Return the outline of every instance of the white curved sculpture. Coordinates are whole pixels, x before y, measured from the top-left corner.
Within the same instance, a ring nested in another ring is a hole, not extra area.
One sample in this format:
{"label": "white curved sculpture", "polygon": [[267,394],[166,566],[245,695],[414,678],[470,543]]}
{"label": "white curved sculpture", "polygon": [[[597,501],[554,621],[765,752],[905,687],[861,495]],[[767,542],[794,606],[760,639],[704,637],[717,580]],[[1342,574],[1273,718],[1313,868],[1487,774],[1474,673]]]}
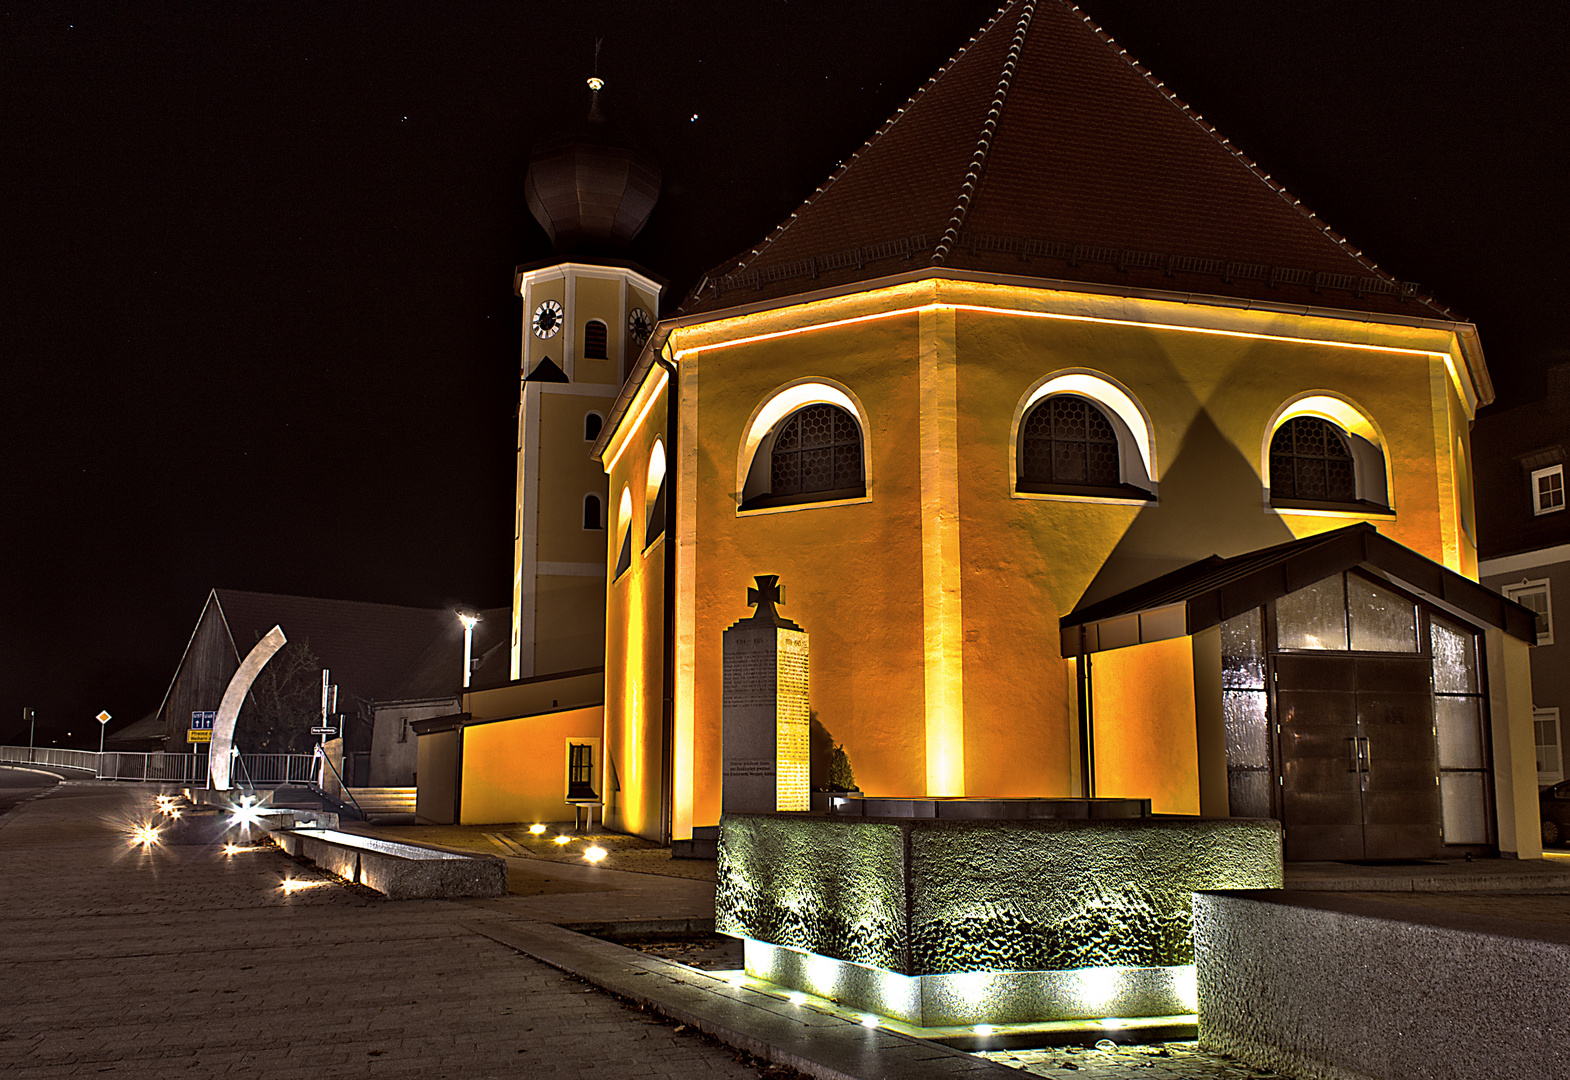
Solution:
{"label": "white curved sculpture", "polygon": [[287,641],[280,626],[274,626],[255,646],[245,658],[226,688],[214,723],[209,755],[210,785],[214,790],[229,790],[231,785],[233,738],[239,710],[254,680],[265,665]]}

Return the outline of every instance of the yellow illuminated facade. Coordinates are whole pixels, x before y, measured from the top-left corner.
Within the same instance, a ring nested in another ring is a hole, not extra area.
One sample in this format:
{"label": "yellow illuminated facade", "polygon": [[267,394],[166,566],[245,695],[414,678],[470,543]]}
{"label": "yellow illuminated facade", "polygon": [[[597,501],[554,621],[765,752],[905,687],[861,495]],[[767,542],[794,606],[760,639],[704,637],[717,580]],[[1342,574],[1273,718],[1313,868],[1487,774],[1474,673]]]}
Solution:
{"label": "yellow illuminated facade", "polygon": [[[1138,298],[930,269],[840,291],[664,323],[660,363],[648,365],[602,449],[612,492],[631,492],[634,519],[647,512],[646,472],[656,444],[674,485],[670,567],[642,551],[607,591],[607,755],[624,778],[622,828],[656,836],[663,799],[676,838],[719,818],[720,637],[755,574],[777,574],[790,590],[789,617],[811,633],[812,712],[850,755],[862,790],[879,795],[1065,796],[1080,792],[1076,670],[1060,651],[1058,620],[1075,608],[1211,555],[1245,552],[1360,522],[1461,574],[1476,576],[1467,482],[1468,426],[1480,398],[1476,334],[1469,325],[1348,313],[1254,310],[1184,298]],[[1097,655],[1097,793],[1152,797],[1156,812],[1201,812],[1193,643],[1183,639],[1134,653]],[[1031,405],[1058,391],[1085,398],[1119,420],[1123,455],[1150,498],[1021,491],[1019,429]],[[814,401],[837,405],[861,427],[865,491],[824,501],[749,507],[745,484],[771,424]],[[1269,448],[1275,429],[1296,416],[1319,416],[1366,440],[1383,454],[1387,508],[1281,509],[1270,506]]]}
{"label": "yellow illuminated facade", "polygon": [[[621,331],[636,304],[656,312],[657,284],[629,267],[570,261],[519,272],[525,319],[512,679],[604,663],[605,824],[657,840],[686,839],[722,814],[724,630],[745,617],[748,584],[769,574],[789,589],[783,616],[809,634],[806,714],[778,727],[778,806],[800,804],[800,726],[843,747],[867,796],[1124,797],[1150,800],[1156,813],[1228,816],[1232,777],[1219,625],[1169,605],[1103,619],[1085,648],[1083,613],[1217,554],[1228,560],[1335,531],[1323,544],[1393,542],[1463,578],[1476,579],[1469,427],[1493,394],[1475,328],[1377,267],[1300,204],[1072,6],[1011,1],[777,229],[705,276],[640,350]],[[1469,595],[1468,626],[1489,640],[1488,768],[1435,764],[1456,791],[1494,792],[1483,818],[1443,826],[1475,847],[1533,855],[1530,689],[1508,661],[1526,612]],[[586,319],[610,327],[611,356],[585,360]],[[597,533],[584,524],[591,494],[605,514]],[[604,414],[597,439],[583,428],[588,409]]]}

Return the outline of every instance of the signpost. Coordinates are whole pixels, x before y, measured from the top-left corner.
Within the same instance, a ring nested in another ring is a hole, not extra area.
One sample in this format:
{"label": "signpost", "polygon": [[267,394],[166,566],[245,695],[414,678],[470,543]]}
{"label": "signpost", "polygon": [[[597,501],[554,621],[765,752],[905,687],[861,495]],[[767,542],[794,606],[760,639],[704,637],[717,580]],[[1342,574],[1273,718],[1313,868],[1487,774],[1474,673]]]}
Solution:
{"label": "signpost", "polygon": [[193,711],[190,728],[187,737],[188,744],[210,744],[217,713],[216,711]]}
{"label": "signpost", "polygon": [[22,711],[23,713],[23,719],[29,723],[29,760],[31,763],[34,759],[34,732],[36,720],[35,709],[28,707],[24,707]]}
{"label": "signpost", "polygon": [[337,729],[330,725],[329,720],[331,714],[336,708],[337,688],[330,680],[330,670],[323,668],[322,675],[321,710],[319,724],[311,729],[312,734],[320,736],[320,741],[323,746],[328,738],[337,734]]}
{"label": "signpost", "polygon": [[107,723],[112,719],[112,715],[106,710],[102,710],[96,717],[101,726],[100,731],[100,755],[103,753],[106,728]]}

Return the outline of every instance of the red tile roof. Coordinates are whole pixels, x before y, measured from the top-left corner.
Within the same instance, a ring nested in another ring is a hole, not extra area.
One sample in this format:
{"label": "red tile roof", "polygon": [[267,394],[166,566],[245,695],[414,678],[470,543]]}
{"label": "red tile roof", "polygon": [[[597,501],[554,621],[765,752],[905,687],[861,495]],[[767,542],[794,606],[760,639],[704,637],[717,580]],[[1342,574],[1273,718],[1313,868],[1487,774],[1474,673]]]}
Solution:
{"label": "red tile roof", "polygon": [[982,272],[1426,317],[1453,317],[1446,308],[1384,273],[1281,187],[1067,0],[1012,0],[784,223],[754,248],[710,272],[690,294],[681,311],[691,314],[784,297],[934,266]]}

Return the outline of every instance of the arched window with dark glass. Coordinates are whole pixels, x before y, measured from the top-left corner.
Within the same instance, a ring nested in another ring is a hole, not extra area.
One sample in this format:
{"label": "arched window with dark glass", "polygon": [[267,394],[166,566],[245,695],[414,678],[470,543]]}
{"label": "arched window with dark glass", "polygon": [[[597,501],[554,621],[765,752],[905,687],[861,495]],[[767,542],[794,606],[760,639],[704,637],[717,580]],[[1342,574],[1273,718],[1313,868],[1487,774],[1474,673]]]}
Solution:
{"label": "arched window with dark glass", "polygon": [[803,406],[783,418],[759,446],[746,481],[742,509],[759,507],[858,498],[866,495],[863,434],[857,417],[840,406],[820,402]]}
{"label": "arched window with dark glass", "polygon": [[603,418],[597,412],[590,412],[585,415],[584,426],[584,440],[591,442],[599,438],[603,424]]}
{"label": "arched window with dark glass", "polygon": [[1275,506],[1312,508],[1328,505],[1358,505],[1383,510],[1386,504],[1383,454],[1378,447],[1320,417],[1299,415],[1281,424],[1271,439],[1269,458],[1271,503]]}
{"label": "arched window with dark glass", "polygon": [[607,359],[607,346],[608,336],[606,323],[598,320],[590,320],[585,324],[583,346],[583,358],[588,359]]}
{"label": "arched window with dark glass", "polygon": [[1057,395],[1042,400],[1030,410],[1021,426],[1018,453],[1017,486],[1020,491],[1149,498],[1151,493],[1124,481],[1119,433],[1112,420],[1093,401],[1073,395]]}
{"label": "arched window with dark glass", "polygon": [[856,419],[841,407],[818,402],[798,410],[785,419],[779,427],[770,451],[769,474],[769,494],[774,500],[815,501],[864,495],[861,431]]}
{"label": "arched window with dark glass", "polygon": [[602,505],[599,496],[593,494],[585,495],[583,506],[583,529],[588,530],[599,530],[603,528]]}

